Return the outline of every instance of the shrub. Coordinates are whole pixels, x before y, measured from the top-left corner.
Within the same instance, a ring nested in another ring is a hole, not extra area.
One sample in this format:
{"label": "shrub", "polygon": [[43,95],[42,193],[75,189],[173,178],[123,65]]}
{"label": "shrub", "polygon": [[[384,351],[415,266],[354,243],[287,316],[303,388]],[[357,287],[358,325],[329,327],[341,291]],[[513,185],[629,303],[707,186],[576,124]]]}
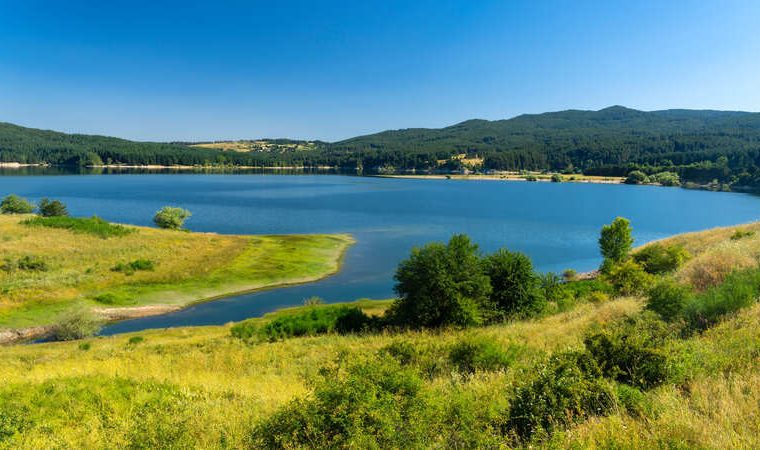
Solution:
{"label": "shrub", "polygon": [[618,384],[616,387],[616,392],[618,403],[627,413],[636,418],[644,418],[651,412],[652,406],[645,393],[635,387],[625,384]]}
{"label": "shrub", "polygon": [[551,182],[561,182],[563,181],[563,177],[559,174],[553,174],[551,177]]}
{"label": "shrub", "polygon": [[422,381],[411,369],[402,367],[390,358],[379,358],[370,360],[354,362],[346,366],[321,371],[322,378],[317,382],[313,393],[310,397],[293,401],[259,424],[252,431],[249,447],[254,448],[404,448],[424,446],[425,430],[420,419],[426,409],[426,403],[421,391]]}
{"label": "shrub", "polygon": [[584,340],[586,347],[595,360],[604,375],[617,381],[641,388],[646,389],[659,385],[668,379],[670,373],[667,359],[663,351],[658,348],[668,336],[672,335],[672,330],[663,321],[646,314],[642,314],[634,318],[599,329],[587,335]]}
{"label": "shrub", "polygon": [[133,336],[129,338],[128,343],[130,345],[135,345],[144,342],[144,337],[140,336]]}
{"label": "shrub", "polygon": [[683,316],[691,330],[702,331],[716,324],[726,315],[736,312],[755,303],[760,291],[760,269],[750,269],[733,273],[727,277],[723,283],[695,296],[687,302],[683,309]]}
{"label": "shrub", "polygon": [[565,284],[563,283],[561,278],[557,274],[550,272],[539,275],[541,294],[546,301],[557,302],[563,300],[569,294]]}
{"label": "shrub", "polygon": [[49,270],[49,265],[43,258],[31,255],[27,255],[15,260],[11,258],[5,258],[4,262],[0,268],[7,272],[13,272],[17,270],[26,271],[45,271]]}
{"label": "shrub", "polygon": [[131,275],[138,271],[152,271],[155,269],[155,265],[153,261],[145,259],[138,259],[127,263],[119,263],[110,269],[111,271],[123,273],[127,275]]}
{"label": "shrub", "polygon": [[487,305],[491,291],[489,277],[484,273],[477,245],[473,244],[466,235],[454,235],[447,244],[432,243],[420,248],[414,248],[410,257],[399,264],[395,277],[397,282],[395,289],[399,297],[386,314],[393,323],[400,326],[414,328],[452,326],[469,326],[483,323],[483,316],[489,311]]}
{"label": "shrub", "polygon": [[651,274],[663,274],[674,271],[680,267],[690,256],[688,252],[683,247],[675,245],[673,246],[666,246],[656,243],[644,247],[633,255],[633,259],[643,267],[645,271]]}
{"label": "shrub", "polygon": [[181,229],[185,222],[191,215],[190,211],[176,207],[165,206],[158,211],[156,213],[153,220],[158,227],[166,229],[175,229],[173,230]]}
{"label": "shrub", "polygon": [[544,363],[540,364],[531,371],[532,375],[529,380],[517,389],[509,414],[508,427],[523,439],[529,438],[536,432],[551,434],[556,428],[563,428],[582,421],[591,416],[605,415],[613,410],[616,404],[616,396],[610,384],[601,377],[601,372],[593,359],[587,353],[573,352],[556,354]]}
{"label": "shrub", "polygon": [[89,342],[83,342],[78,345],[78,348],[83,351],[87,351],[91,349],[91,343]]}
{"label": "shrub", "polygon": [[389,356],[397,361],[400,365],[404,366],[412,364],[419,356],[419,352],[417,348],[413,343],[406,341],[395,341],[380,349],[378,353],[382,356],[385,355]]}
{"label": "shrub", "polygon": [[100,329],[100,322],[93,313],[86,309],[80,308],[68,312],[62,318],[53,328],[52,335],[52,340],[61,341],[76,340],[95,335]]}
{"label": "shrub", "polygon": [[680,317],[685,306],[693,295],[691,288],[676,282],[673,280],[668,279],[658,282],[649,292],[646,308],[658,314],[665,320],[670,321]]}
{"label": "shrub", "polygon": [[2,199],[0,203],[0,211],[4,214],[31,214],[34,210],[34,205],[27,200],[14,194],[10,194]]}
{"label": "shrub", "polygon": [[600,252],[604,259],[616,263],[620,262],[627,258],[633,245],[632,230],[629,220],[618,216],[611,224],[602,226],[599,241]]}
{"label": "shrub", "polygon": [[505,316],[529,316],[542,310],[544,304],[540,291],[540,279],[534,271],[530,258],[520,252],[512,252],[502,249],[484,258],[483,262],[486,274],[489,278],[492,290],[490,297],[491,303]]}
{"label": "shrub", "polygon": [[360,308],[344,306],[324,306],[311,308],[308,310],[278,317],[262,325],[258,325],[256,321],[242,321],[231,328],[232,335],[244,340],[261,341],[273,341],[300,336],[311,336],[333,332],[344,334],[364,331],[371,328],[374,324],[373,318],[368,317]]}
{"label": "shrub", "polygon": [[649,182],[649,178],[647,176],[643,171],[635,170],[630,172],[625,180],[625,184],[645,184]]}
{"label": "shrub", "polygon": [[730,239],[733,240],[739,240],[747,237],[751,237],[755,235],[755,231],[737,229],[731,236]]}
{"label": "shrub", "polygon": [[38,209],[41,216],[46,217],[60,217],[69,215],[68,211],[65,205],[61,202],[57,200],[52,200],[44,198],[39,201]]}
{"label": "shrub", "polygon": [[485,338],[469,338],[461,341],[452,346],[449,352],[448,358],[450,363],[461,373],[468,374],[472,374],[478,371],[494,371],[507,368],[515,359],[516,348],[511,348],[507,351],[493,342]]}
{"label": "shrub", "polygon": [[[15,401],[2,398],[0,402],[0,444],[8,443],[7,440],[31,427],[32,423],[31,419],[32,415],[29,407],[19,401]],[[11,445],[6,448],[13,448]]]}
{"label": "shrub", "polygon": [[562,274],[563,278],[567,281],[574,281],[577,277],[577,271],[573,269],[567,269]]}
{"label": "shrub", "polygon": [[94,235],[102,238],[119,237],[127,235],[136,231],[136,230],[117,224],[112,224],[96,216],[89,218],[57,217],[35,217],[23,221],[22,224],[29,226],[37,226],[53,228],[66,229],[76,233],[81,233]]}
{"label": "shrub", "polygon": [[650,182],[661,184],[663,186],[678,186],[681,184],[679,175],[674,172],[663,171],[650,176],[649,179]]}
{"label": "shrub", "polygon": [[617,294],[622,295],[635,295],[646,291],[651,283],[653,277],[646,272],[640,265],[630,259],[614,265],[603,276],[605,281],[609,282]]}

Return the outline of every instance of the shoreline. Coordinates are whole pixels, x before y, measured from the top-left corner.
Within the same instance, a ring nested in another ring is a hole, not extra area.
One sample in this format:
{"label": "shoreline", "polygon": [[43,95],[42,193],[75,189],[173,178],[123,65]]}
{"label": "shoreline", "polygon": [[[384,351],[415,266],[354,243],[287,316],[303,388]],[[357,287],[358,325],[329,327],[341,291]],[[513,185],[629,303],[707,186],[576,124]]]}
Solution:
{"label": "shoreline", "polygon": [[[270,285],[254,287],[246,287],[239,284],[231,284],[228,292],[223,285],[215,289],[218,293],[206,294],[201,294],[193,300],[180,304],[164,304],[158,303],[138,306],[98,308],[91,310],[104,321],[103,327],[121,321],[161,315],[172,313],[200,304],[242,295],[317,282],[335,275],[342,270],[347,252],[356,242],[352,235],[346,234],[339,234],[347,239],[335,261],[335,267],[330,270],[316,276],[296,278],[283,282]],[[11,345],[48,337],[54,331],[54,325],[42,325],[22,328],[6,328],[0,329],[0,345]]]}
{"label": "shoreline", "polygon": [[[517,173],[504,173],[502,174],[380,174],[371,176],[382,178],[409,179],[426,179],[445,180],[468,181],[509,181],[532,182],[553,182],[551,178],[555,173],[545,174],[535,174],[521,175]],[[562,181],[556,183],[579,183],[602,184],[624,184],[625,177],[610,177],[579,175],[564,175],[558,174],[563,177]],[[526,177],[534,177],[534,179],[526,179]]]}

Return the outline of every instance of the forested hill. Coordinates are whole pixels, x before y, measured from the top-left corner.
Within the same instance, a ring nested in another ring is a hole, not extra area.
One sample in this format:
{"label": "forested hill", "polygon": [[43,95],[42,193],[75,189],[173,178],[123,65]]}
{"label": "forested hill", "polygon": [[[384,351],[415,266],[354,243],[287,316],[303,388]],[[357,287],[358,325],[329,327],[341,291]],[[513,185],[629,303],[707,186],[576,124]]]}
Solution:
{"label": "forested hill", "polygon": [[545,170],[607,175],[625,175],[636,168],[648,173],[667,171],[677,172],[683,180],[704,183],[714,180],[726,184],[759,185],[760,173],[760,113],[684,110],[670,110],[647,112],[614,106],[597,111],[575,110],[520,116],[503,121],[471,120],[441,129],[408,129],[387,131],[334,143],[316,142],[309,146],[287,151],[229,151],[179,144],[133,142],[109,137],[68,134],[24,128],[9,124],[0,124],[0,161],[81,165],[103,163],[148,164],[304,166],[333,166],[367,173],[415,170],[419,171],[458,170],[467,167],[477,170]]}

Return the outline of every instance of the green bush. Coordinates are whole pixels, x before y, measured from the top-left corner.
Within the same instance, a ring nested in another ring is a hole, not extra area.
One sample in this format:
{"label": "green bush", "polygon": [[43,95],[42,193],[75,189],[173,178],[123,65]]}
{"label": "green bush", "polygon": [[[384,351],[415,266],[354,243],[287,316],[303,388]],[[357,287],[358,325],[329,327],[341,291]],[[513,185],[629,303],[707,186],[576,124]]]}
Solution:
{"label": "green bush", "polygon": [[520,438],[527,439],[537,433],[551,434],[555,429],[561,429],[585,420],[589,417],[605,415],[611,412],[616,405],[616,396],[611,384],[601,377],[601,372],[593,359],[587,353],[567,352],[552,356],[549,360],[537,366],[530,372],[528,381],[518,388],[510,409],[507,425],[510,431],[516,433]]}
{"label": "green bush", "polygon": [[38,205],[38,209],[41,216],[46,217],[60,217],[69,215],[68,211],[65,205],[61,202],[57,200],[52,200],[45,198],[40,200]]}
{"label": "green bush", "polygon": [[648,176],[644,172],[637,170],[635,170],[630,172],[625,180],[625,184],[645,184],[649,182]]}
{"label": "green bush", "polygon": [[691,298],[683,308],[683,315],[690,329],[696,331],[702,331],[718,323],[725,315],[734,313],[755,303],[760,292],[760,269],[750,269],[730,274],[723,283]]}
{"label": "green bush", "polygon": [[158,227],[166,229],[175,229],[173,230],[181,229],[185,222],[191,215],[190,211],[176,207],[165,206],[158,211],[156,213],[153,220]]}
{"label": "green bush", "polygon": [[344,334],[365,331],[374,326],[374,321],[359,308],[346,306],[320,306],[296,313],[278,317],[260,326],[256,321],[243,321],[233,326],[231,332],[234,337],[250,341],[273,341],[301,336],[311,336],[333,332]]}
{"label": "green bush", "polygon": [[35,217],[23,221],[22,224],[29,226],[37,226],[53,228],[66,229],[76,233],[81,233],[94,235],[102,238],[119,237],[135,232],[137,230],[116,224],[112,224],[96,216],[89,218],[57,217]]}
{"label": "green bush", "polygon": [[516,347],[510,347],[507,351],[493,342],[485,338],[467,338],[453,345],[450,350],[448,358],[450,363],[461,373],[470,374],[480,371],[493,371],[505,369],[511,365],[515,358],[517,351]]}
{"label": "green bush", "polygon": [[6,258],[5,257],[4,262],[0,268],[1,269],[7,272],[13,272],[17,270],[26,271],[45,271],[49,270],[49,265],[43,258],[31,255],[26,255],[18,259]]}
{"label": "green bush", "polygon": [[419,355],[419,351],[413,343],[401,340],[403,341],[396,341],[381,348],[378,353],[382,356],[386,355],[396,360],[400,365],[405,366],[410,365],[418,359]]}
{"label": "green bush", "polygon": [[130,345],[135,345],[141,343],[145,341],[144,337],[140,336],[133,336],[129,338],[128,343]]}
{"label": "green bush", "polygon": [[730,239],[733,240],[739,240],[748,237],[755,236],[755,231],[737,229],[731,236]]}
{"label": "green bush", "polygon": [[397,326],[415,328],[454,326],[464,327],[481,324],[490,312],[489,297],[491,290],[490,280],[483,270],[478,248],[466,235],[456,235],[451,238],[448,244],[432,243],[412,250],[411,256],[399,264],[395,277],[397,282],[395,289],[399,297],[386,314],[390,321]]}
{"label": "green bush", "polygon": [[0,212],[3,214],[31,214],[34,210],[34,205],[27,200],[14,194],[10,194],[2,199],[0,203]]}
{"label": "green bush", "polygon": [[573,269],[565,269],[567,270],[563,271],[562,276],[565,280],[566,281],[575,281],[577,277],[577,271]]}
{"label": "green bush", "polygon": [[561,182],[563,181],[563,177],[559,174],[556,174],[556,173],[551,176],[551,182]]}
{"label": "green bush", "polygon": [[693,296],[692,289],[688,286],[683,285],[669,279],[665,279],[657,283],[649,292],[646,308],[660,315],[664,320],[671,321],[681,316],[685,306]]}
{"label": "green bush", "polygon": [[127,275],[131,275],[138,271],[152,271],[155,269],[155,265],[153,261],[145,259],[139,259],[126,263],[119,263],[115,266],[111,268],[111,271],[123,273]]}
{"label": "green bush", "polygon": [[652,283],[652,275],[648,274],[639,264],[632,260],[626,260],[615,265],[607,270],[607,273],[603,275],[603,279],[610,284],[616,293],[620,295],[632,295],[639,294],[646,291]]}
{"label": "green bush", "polygon": [[293,401],[253,428],[249,444],[250,448],[415,448],[424,446],[426,430],[421,419],[426,409],[426,403],[422,391],[422,382],[412,369],[402,367],[391,358],[352,362],[345,367],[321,370],[322,377],[316,384],[312,395],[306,398]]}
{"label": "green bush", "polygon": [[69,311],[62,318],[53,328],[51,336],[53,340],[60,341],[76,340],[95,335],[100,329],[101,324],[94,314],[86,309],[82,308]]}
{"label": "green bush", "polygon": [[540,291],[540,280],[534,269],[530,258],[520,252],[511,252],[505,249],[501,249],[483,259],[485,274],[489,277],[492,290],[490,297],[491,302],[501,315],[508,317],[527,317],[543,310],[545,303]]}
{"label": "green bush", "polygon": [[617,381],[643,389],[647,389],[663,383],[670,378],[670,369],[666,355],[660,348],[666,338],[673,334],[673,330],[664,322],[648,314],[641,314],[636,317],[603,328],[589,333],[584,340],[584,344],[604,375]]}
{"label": "green bush", "polygon": [[637,418],[645,418],[651,413],[652,409],[651,401],[647,398],[646,394],[637,388],[626,384],[618,384],[616,387],[616,392],[618,404],[630,415]]}
{"label": "green bush", "polygon": [[677,173],[665,171],[654,174],[649,177],[649,181],[654,183],[658,183],[664,186],[680,186],[681,182],[680,177]]}
{"label": "green bush", "polygon": [[680,267],[690,256],[688,252],[681,246],[666,246],[656,243],[644,247],[633,255],[633,259],[644,268],[645,271],[651,274],[663,274],[674,271]]}
{"label": "green bush", "polygon": [[27,406],[15,401],[5,401],[8,399],[0,399],[0,428],[0,447],[4,447],[3,443],[10,439],[15,435],[22,432],[31,426],[31,412]]}

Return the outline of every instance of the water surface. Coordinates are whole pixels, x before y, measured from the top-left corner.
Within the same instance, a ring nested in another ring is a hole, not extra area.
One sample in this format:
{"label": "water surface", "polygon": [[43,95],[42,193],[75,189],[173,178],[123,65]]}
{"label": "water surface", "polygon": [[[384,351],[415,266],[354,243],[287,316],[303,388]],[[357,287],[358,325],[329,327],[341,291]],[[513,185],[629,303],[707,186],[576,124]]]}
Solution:
{"label": "water surface", "polygon": [[0,194],[15,193],[36,200],[46,195],[64,201],[73,215],[97,215],[112,221],[150,226],[153,213],[163,205],[175,205],[191,210],[194,216],[186,223],[190,230],[241,234],[352,233],[358,242],[347,253],[342,272],[319,282],[237,296],[201,304],[171,314],[119,322],[104,328],[104,334],[174,326],[219,324],[255,316],[283,307],[301,304],[304,298],[317,295],[329,302],[348,301],[360,298],[390,298],[393,294],[393,271],[400,260],[407,256],[413,246],[448,238],[455,233],[468,233],[486,252],[502,247],[526,252],[541,271],[590,270],[599,265],[597,242],[600,226],[621,215],[632,219],[637,244],[683,232],[752,221],[760,219],[760,198],[750,195],[643,186],[516,182],[394,179],[329,175],[272,175],[132,174],[112,175],[0,176]]}

